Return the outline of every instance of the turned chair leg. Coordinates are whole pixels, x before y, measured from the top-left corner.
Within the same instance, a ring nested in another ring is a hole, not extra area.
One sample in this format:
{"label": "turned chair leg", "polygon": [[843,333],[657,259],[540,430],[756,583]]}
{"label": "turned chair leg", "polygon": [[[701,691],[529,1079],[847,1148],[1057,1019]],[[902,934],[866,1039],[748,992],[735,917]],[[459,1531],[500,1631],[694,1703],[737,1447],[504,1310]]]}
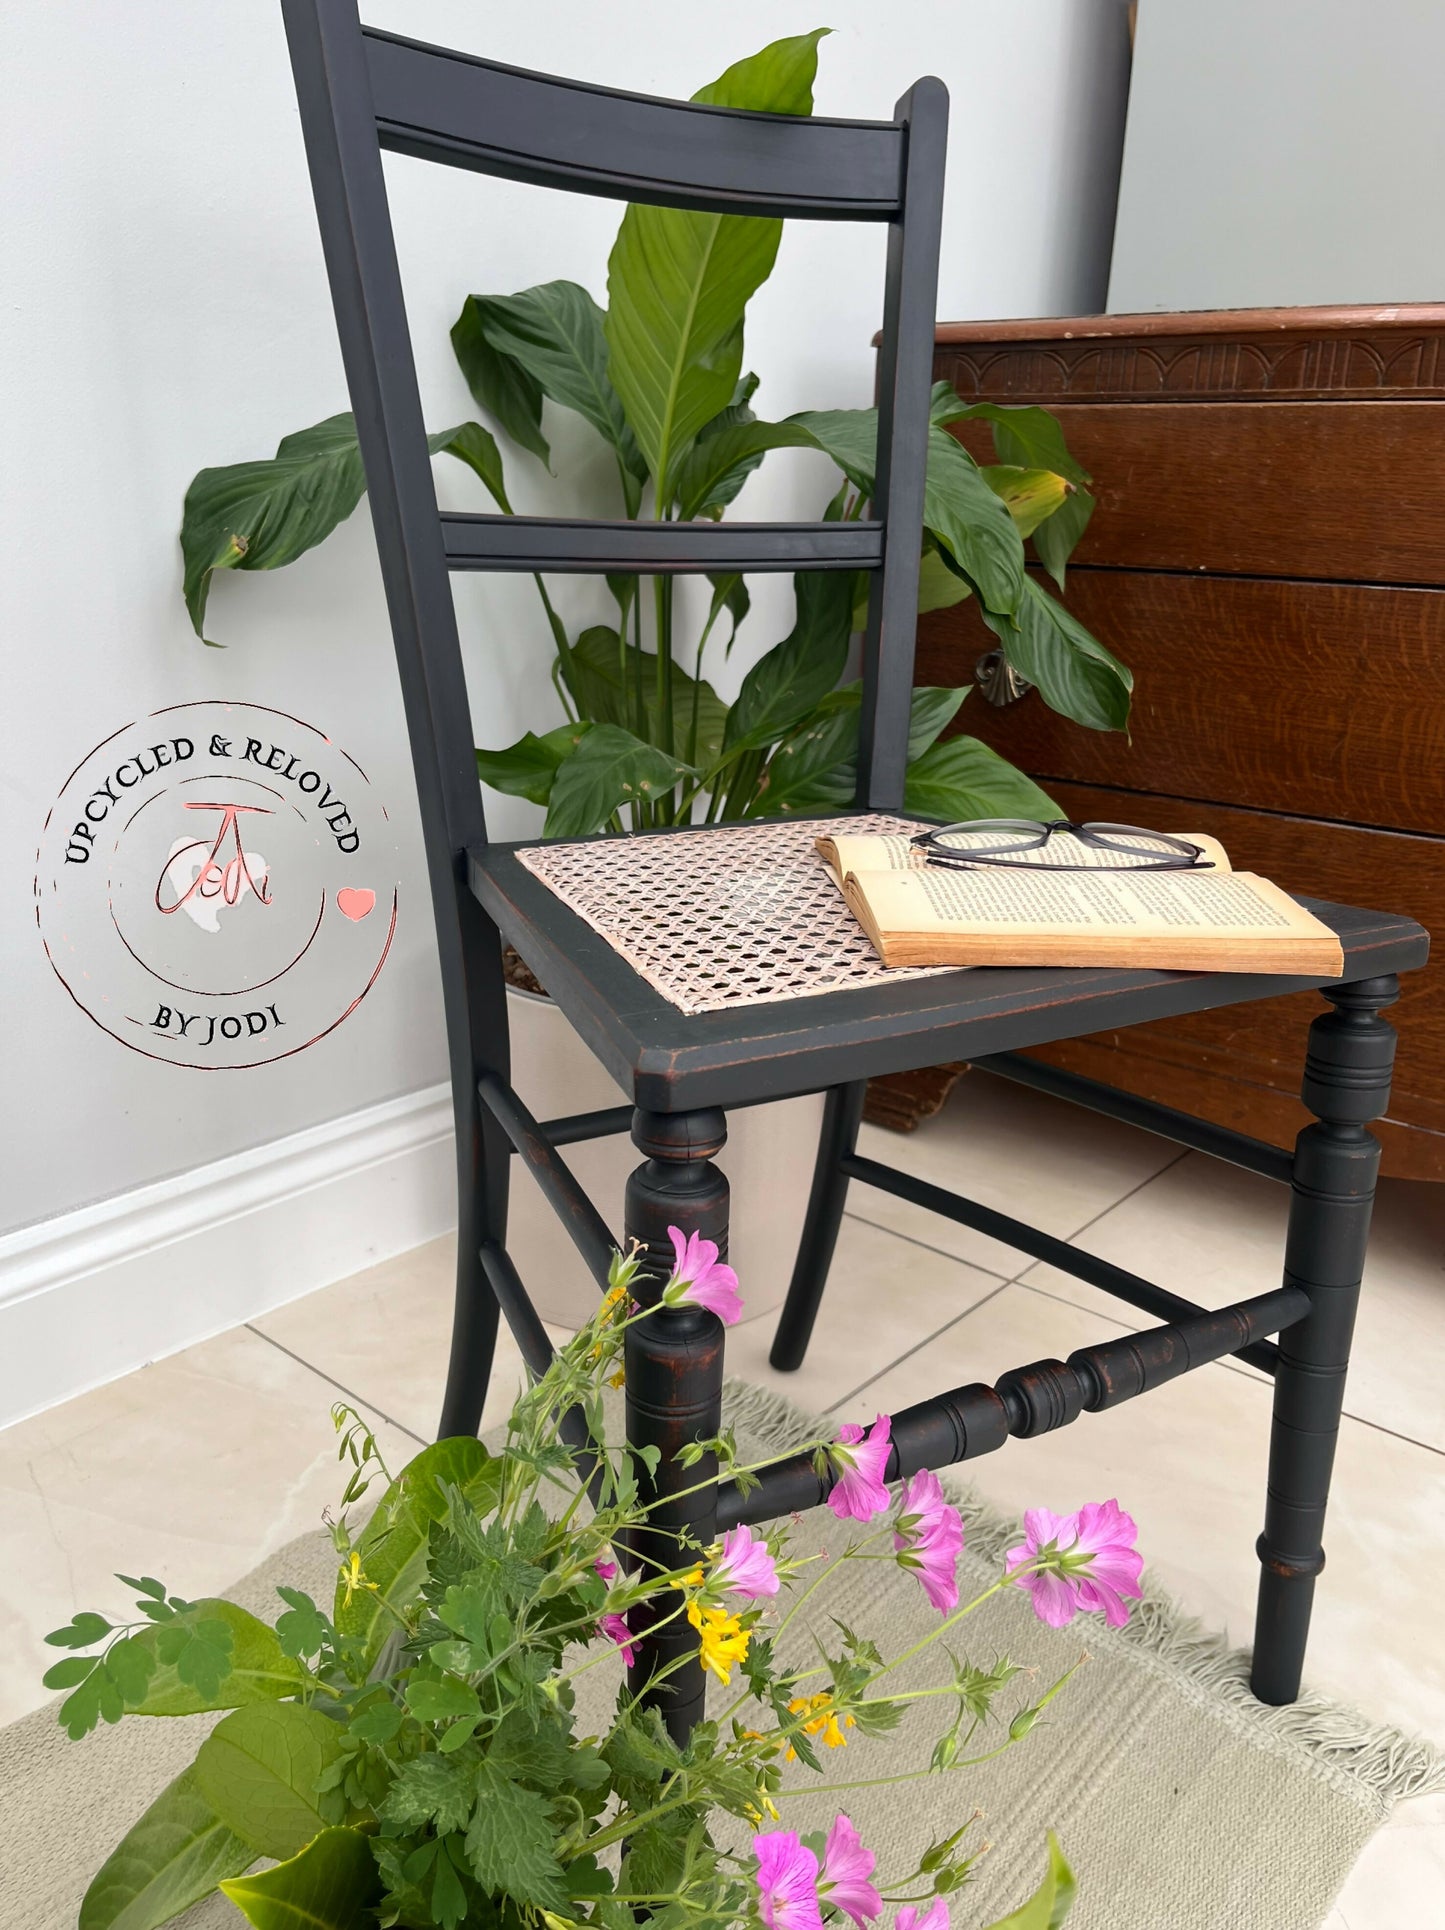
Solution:
{"label": "turned chair leg", "polygon": [[[637,1469],[644,1502],[661,1501],[649,1515],[649,1525],[630,1536],[629,1566],[676,1568],[683,1535],[706,1547],[716,1536],[716,1486],[717,1458],[710,1453],[693,1467],[679,1468],[675,1455],[689,1443],[720,1433],[725,1333],[717,1316],[699,1307],[659,1308],[627,1331],[625,1346],[626,1428],[629,1444],[660,1450],[655,1474]],[[670,1115],[636,1111],[631,1137],[645,1158],[627,1182],[625,1234],[646,1249],[646,1283],[639,1277],[638,1292],[643,1304],[655,1298],[674,1265],[668,1225],[714,1241],[725,1258],[728,1239],[729,1184],[710,1158],[726,1141],[725,1115],[715,1108]],[[698,1635],[677,1609],[680,1596],[659,1596],[635,1617],[635,1656],[628,1687],[662,1710],[668,1733],[682,1745],[703,1715],[705,1678],[697,1657]]]}
{"label": "turned chair leg", "polygon": [[840,1161],[855,1151],[866,1093],[866,1080],[831,1088],[826,1096],[823,1122],[809,1200],[794,1269],[768,1360],[775,1371],[795,1371],[803,1362],[824,1291],[835,1248],[848,1191],[848,1176],[840,1169]]}
{"label": "turned chair leg", "polygon": [[1259,1700],[1275,1705],[1293,1702],[1299,1693],[1315,1580],[1324,1565],[1322,1534],[1380,1156],[1379,1143],[1366,1127],[1387,1108],[1396,1035],[1379,1013],[1398,996],[1395,977],[1380,977],[1324,991],[1337,1009],[1313,1020],[1301,1097],[1317,1121],[1300,1132],[1296,1146],[1283,1280],[1309,1292],[1311,1312],[1279,1336],[1265,1523],[1258,1545],[1261,1567],[1251,1685]]}

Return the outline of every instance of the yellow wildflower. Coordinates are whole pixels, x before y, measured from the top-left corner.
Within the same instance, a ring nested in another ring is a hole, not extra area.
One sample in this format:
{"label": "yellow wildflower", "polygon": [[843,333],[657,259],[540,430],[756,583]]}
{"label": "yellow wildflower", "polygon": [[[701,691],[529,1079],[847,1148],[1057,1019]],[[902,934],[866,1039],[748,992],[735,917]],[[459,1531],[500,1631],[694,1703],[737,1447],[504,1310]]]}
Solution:
{"label": "yellow wildflower", "polygon": [[700,1659],[703,1670],[713,1672],[723,1686],[730,1686],[732,1663],[745,1660],[750,1637],[749,1631],[743,1628],[737,1616],[720,1608],[701,1607],[696,1600],[688,1602],[687,1618],[700,1637]]}
{"label": "yellow wildflower", "polygon": [[765,1816],[774,1821],[780,1820],[779,1813],[773,1800],[766,1790],[759,1789],[759,1806],[745,1805],[744,1814],[757,1828],[762,1826]]}
{"label": "yellow wildflower", "polygon": [[[797,1697],[788,1704],[789,1714],[800,1715],[812,1714],[801,1726],[807,1735],[820,1735],[826,1747],[832,1749],[846,1746],[848,1738],[842,1731],[855,1727],[853,1715],[845,1714],[840,1718],[829,1694],[824,1692],[809,1698]],[[796,1752],[790,1745],[786,1752],[786,1760],[796,1760]]]}
{"label": "yellow wildflower", "polygon": [[360,1553],[354,1548],[340,1569],[340,1576],[344,1593],[342,1606],[349,1607],[355,1594],[361,1590],[379,1592],[378,1585],[366,1578],[362,1573]]}
{"label": "yellow wildflower", "polygon": [[621,1389],[625,1384],[625,1369],[620,1368],[608,1378],[608,1386],[614,1389]]}

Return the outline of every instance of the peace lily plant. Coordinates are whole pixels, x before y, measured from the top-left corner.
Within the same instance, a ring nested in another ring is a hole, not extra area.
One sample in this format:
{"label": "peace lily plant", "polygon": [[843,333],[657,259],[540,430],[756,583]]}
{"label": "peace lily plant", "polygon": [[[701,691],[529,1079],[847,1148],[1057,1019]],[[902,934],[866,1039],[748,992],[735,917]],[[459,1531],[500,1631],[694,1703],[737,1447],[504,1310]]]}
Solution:
{"label": "peace lily plant", "polygon": [[[712,1243],[671,1229],[677,1262],[666,1282],[642,1279],[640,1254],[615,1255],[609,1291],[592,1317],[518,1399],[500,1452],[464,1437],[429,1446],[392,1479],[364,1421],[338,1407],[347,1508],[379,1477],[388,1485],[364,1527],[335,1520],[336,1592],[325,1606],[286,1584],[272,1623],[223,1598],[187,1602],[150,1575],[116,1578],[136,1596],[133,1614],[80,1613],[46,1640],[70,1652],[44,1678],[67,1693],[59,1720],[77,1740],[103,1722],[227,1711],[201,1739],[193,1763],[150,1805],[92,1879],[78,1930],[151,1930],[219,1888],[255,1930],[634,1930],[641,1916],[674,1930],[948,1930],[978,1855],[966,1794],[968,1769],[1025,1743],[1074,1670],[1020,1693],[1021,1670],[1004,1656],[969,1662],[955,1648],[967,1616],[1005,1588],[1027,1589],[1040,1619],[1061,1628],[1083,1609],[1121,1624],[1140,1587],[1133,1523],[1111,1500],[1064,1518],[1033,1510],[999,1577],[973,1599],[960,1602],[961,1517],[929,1470],[889,1490],[890,1418],[812,1444],[843,1542],[825,1554],[793,1555],[786,1523],[763,1536],[739,1526],[712,1546],[680,1544],[672,1568],[625,1552],[648,1522],[659,1450],[610,1443],[602,1389],[620,1383],[627,1329],[650,1316],[636,1301],[703,1304],[730,1323],[741,1312],[736,1279]],[[923,1852],[900,1858],[853,1824],[859,1791],[910,1778],[869,1766],[870,1744],[902,1723],[920,1743],[917,1776],[961,1790],[958,1809]],[[697,1635],[696,1653],[714,1682],[713,1712],[680,1748],[621,1674],[643,1632],[682,1618]],[[897,1654],[824,1613],[826,1586],[857,1561],[891,1562],[922,1589],[938,1621]],[[993,1930],[1058,1930],[1074,1897],[1074,1877],[1051,1836],[1040,1889]],[[679,1466],[695,1469],[709,1455],[745,1488],[765,1463],[744,1464],[727,1433],[682,1449]],[[811,1835],[790,1826],[790,1806],[801,1793],[841,1798],[830,1827]],[[580,1410],[595,1446],[569,1447],[555,1417]],[[929,1686],[896,1671],[923,1658],[945,1664]]]}
{"label": "peace lily plant", "polygon": [[[768,453],[789,447],[823,451],[843,474],[823,516],[846,521],[865,515],[876,483],[876,410],[815,410],[768,422],[753,411],[759,378],[743,371],[746,305],[773,268],[783,225],[777,220],[628,206],[609,260],[606,310],[575,282],[557,280],[510,296],[470,295],[450,334],[458,364],[478,405],[515,447],[509,459],[551,464],[543,402],[581,414],[611,451],[622,510],[629,519],[720,519]],[[728,705],[706,673],[731,647],[750,600],[739,575],[713,575],[708,612],[689,631],[671,578],[608,577],[615,619],[569,633],[539,575],[561,721],[504,748],[478,749],[479,775],[494,788],[547,806],[547,836],[834,810],[854,799],[861,686],[845,681],[850,635],[861,626],[867,578],[847,572],[799,573],[793,631],[755,661]],[[1057,585],[1093,507],[1085,473],[1069,454],[1056,419],[1040,408],[964,402],[943,382],[934,389],[925,504],[920,609],[938,609],[974,595],[1006,658],[1051,707],[1090,729],[1122,729],[1127,722],[1131,674],[1025,567],[1025,538]],[[366,487],[352,417],[340,414],[282,439],[275,458],[200,471],[186,496],[182,532],[185,602],[201,636],[214,572],[280,568],[321,542],[357,505]],[[967,695],[967,688],[914,690],[906,808],[933,818],[1059,814],[1040,788],[972,736],[941,737]],[[820,31],[780,40],[735,65],[693,98],[716,106],[810,114]],[[503,514],[513,514],[501,451],[492,430],[473,420],[431,436],[431,449],[466,464]],[[981,467],[947,430],[970,418],[990,423],[998,462]]]}

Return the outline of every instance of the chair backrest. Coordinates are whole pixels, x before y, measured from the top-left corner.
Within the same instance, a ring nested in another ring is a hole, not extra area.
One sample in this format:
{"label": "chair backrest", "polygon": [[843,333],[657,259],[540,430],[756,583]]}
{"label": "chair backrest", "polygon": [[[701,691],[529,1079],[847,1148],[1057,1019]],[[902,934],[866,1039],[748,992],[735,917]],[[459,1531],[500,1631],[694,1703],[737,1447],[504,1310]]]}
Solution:
{"label": "chair backrest", "polygon": [[[948,99],[941,81],[918,81],[886,122],[854,122],[737,111],[616,92],[518,70],[362,27],[354,0],[282,0],[311,177],[398,658],[438,914],[470,847],[486,839],[449,569],[655,573],[863,568],[871,571],[859,761],[859,803],[886,809],[902,803],[913,663]],[[770,217],[887,222],[889,234],[878,386],[879,441],[872,521],[863,524],[591,523],[441,513],[437,506],[382,167],[382,149],[534,184],[637,202]]]}

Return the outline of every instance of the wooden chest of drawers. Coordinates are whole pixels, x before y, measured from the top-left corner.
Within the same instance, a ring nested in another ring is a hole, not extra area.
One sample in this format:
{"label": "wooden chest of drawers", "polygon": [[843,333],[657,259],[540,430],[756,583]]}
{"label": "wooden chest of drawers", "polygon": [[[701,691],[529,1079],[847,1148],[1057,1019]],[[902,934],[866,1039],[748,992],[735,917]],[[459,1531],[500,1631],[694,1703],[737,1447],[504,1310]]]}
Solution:
{"label": "wooden chest of drawers", "polygon": [[[940,326],[934,369],[966,399],[1042,404],[1059,415],[1071,448],[1093,476],[1099,506],[1068,574],[1066,602],[1133,667],[1138,682],[1131,738],[1079,730],[1030,695],[1002,710],[972,696],[959,721],[1037,777],[1072,817],[1105,817],[1218,835],[1240,867],[1261,870],[1294,890],[1409,913],[1440,937],[1439,961],[1407,981],[1395,1014],[1401,1043],[1391,1114],[1380,1130],[1389,1174],[1445,1179],[1445,305],[1386,309],[1242,311]],[[1047,1047],[1038,1056],[1286,1145],[1306,1118],[1295,1096],[1306,1020],[1318,1004],[1309,994]],[[917,682],[971,682],[975,661],[994,641],[968,603],[920,619]],[[982,457],[990,441],[967,424],[963,439]]]}

